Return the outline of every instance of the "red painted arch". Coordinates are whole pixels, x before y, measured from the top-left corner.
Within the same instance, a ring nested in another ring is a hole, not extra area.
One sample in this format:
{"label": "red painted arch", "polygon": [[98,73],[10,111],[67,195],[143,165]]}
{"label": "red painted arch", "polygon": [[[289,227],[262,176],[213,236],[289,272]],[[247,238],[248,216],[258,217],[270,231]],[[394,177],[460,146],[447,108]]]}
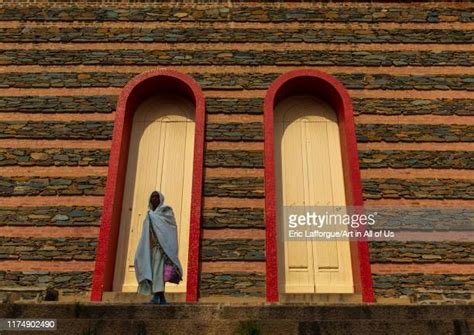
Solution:
{"label": "red painted arch", "polygon": [[91,301],[101,301],[103,292],[112,290],[113,279],[123,197],[130,137],[134,112],[140,103],[155,94],[172,93],[185,97],[195,104],[195,145],[194,150],[190,226],[188,269],[186,300],[190,302],[197,301],[198,293],[199,250],[203,171],[204,132],[205,120],[205,99],[199,84],[188,75],[172,70],[154,70],[137,75],[129,81],[120,94],[117,105],[109,163],[99,238],[96,254],[96,260],[93,278],[91,297]]}
{"label": "red painted arch", "polygon": [[[363,206],[362,190],[352,104],[348,92],[338,80],[328,74],[316,70],[304,69],[287,72],[276,79],[269,88],[264,101],[264,117],[265,201],[266,247],[266,298],[268,302],[275,302],[279,300],[278,284],[276,210],[274,144],[274,107],[285,98],[295,94],[307,94],[315,96],[330,104],[337,114],[340,135],[345,191],[346,189],[346,205]],[[364,302],[374,302],[374,297],[370,265],[368,243],[364,241],[351,242],[351,254],[355,288],[357,292],[361,293]]]}

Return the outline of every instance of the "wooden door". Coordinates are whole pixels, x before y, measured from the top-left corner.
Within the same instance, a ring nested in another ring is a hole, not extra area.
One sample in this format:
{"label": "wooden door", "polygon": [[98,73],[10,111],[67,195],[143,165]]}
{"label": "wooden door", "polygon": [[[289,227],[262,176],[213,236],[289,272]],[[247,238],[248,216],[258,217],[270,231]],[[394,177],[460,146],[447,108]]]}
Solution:
{"label": "wooden door", "polygon": [[293,96],[279,103],[275,111],[275,152],[277,211],[279,275],[280,293],[353,293],[353,283],[349,241],[320,241],[308,239],[304,241],[286,241],[282,238],[285,213],[285,206],[299,206],[304,207],[319,206],[345,206],[345,196],[338,125],[336,115],[329,105],[311,96]]}
{"label": "wooden door", "polygon": [[156,96],[147,100],[138,107],[134,116],[131,134],[122,212],[120,233],[118,246],[114,282],[114,291],[136,292],[137,285],[134,268],[134,258],[136,249],[142,230],[143,221],[148,209],[148,202],[151,192],[155,190],[161,191],[165,197],[165,203],[173,208],[176,218],[178,229],[179,257],[184,271],[184,280],[178,285],[167,283],[166,292],[186,292],[186,287],[189,233],[191,193],[194,140],[194,106],[185,99],[175,96]]}

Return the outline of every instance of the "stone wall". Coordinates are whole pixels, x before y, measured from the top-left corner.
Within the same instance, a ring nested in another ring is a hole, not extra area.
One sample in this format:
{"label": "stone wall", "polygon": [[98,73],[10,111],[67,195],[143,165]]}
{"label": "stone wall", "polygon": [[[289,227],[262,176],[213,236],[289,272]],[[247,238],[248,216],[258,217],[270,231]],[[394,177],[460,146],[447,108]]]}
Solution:
{"label": "stone wall", "polygon": [[84,195],[104,195],[104,190],[106,177],[89,176],[87,177],[65,177],[61,178],[29,177],[0,177],[0,196],[33,196],[35,195],[40,196],[67,195],[75,195],[79,196]]}
{"label": "stone wall", "polygon": [[201,276],[200,290],[201,296],[205,297],[218,295],[242,297],[252,296],[253,297],[264,297],[265,287],[265,276],[261,273],[237,272],[232,272],[230,273],[203,273]]}
{"label": "stone wall", "polygon": [[46,8],[32,5],[25,8],[20,7],[4,8],[0,14],[0,20],[16,20],[66,22],[78,20],[89,22],[93,21],[104,22],[143,22],[233,22],[275,22],[279,23],[290,22],[350,22],[373,23],[388,22],[405,23],[474,22],[473,14],[464,7],[457,8],[453,7],[444,8],[441,6],[428,9],[424,6],[416,7],[408,7],[398,4],[394,4],[389,7],[351,6],[350,10],[339,5],[334,7],[327,6],[323,3],[317,3],[310,7],[272,6],[257,7],[245,5],[232,7],[194,6],[153,6],[149,4],[142,7],[122,8],[112,8],[106,7],[90,8],[55,6]]}
{"label": "stone wall", "polygon": [[98,149],[94,150],[90,150],[67,148],[40,148],[36,149],[26,148],[17,149],[11,148],[2,148],[0,151],[0,166],[8,166],[12,165],[27,166],[107,166],[109,158],[109,150],[102,150]]}
{"label": "stone wall", "polygon": [[[53,287],[62,293],[62,295],[73,295],[78,296],[87,295],[90,290],[92,282],[92,272],[69,271],[67,272],[32,270],[30,271],[0,271],[0,281],[2,284],[2,289],[0,293],[0,303],[6,302],[12,300],[13,293],[23,300],[36,300],[43,296],[46,288]],[[5,291],[3,288],[8,288]]]}
{"label": "stone wall", "polygon": [[[474,165],[474,153],[470,151],[441,151],[413,150],[409,151],[395,150],[359,150],[359,163],[361,169],[374,168],[421,168],[444,169],[472,169]],[[18,149],[6,148],[0,150],[0,166],[108,166],[109,150],[103,149],[87,150],[83,149],[43,148],[36,149],[24,148]],[[206,150],[204,163],[206,167],[230,167],[253,168],[264,168],[263,150]]]}
{"label": "stone wall", "polygon": [[[0,8],[0,92],[0,228],[4,229],[0,267],[0,293],[19,288],[25,297],[32,297],[37,287],[52,286],[73,294],[86,294],[90,290],[114,120],[118,95],[129,80],[139,73],[160,67],[174,69],[191,75],[202,87],[206,100],[205,159],[202,222],[200,296],[209,298],[215,295],[265,299],[265,262],[263,100],[267,89],[278,76],[292,69],[311,68],[324,71],[336,77],[349,91],[353,103],[365,203],[371,205],[415,204],[421,206],[472,206],[474,194],[470,172],[474,166],[473,153],[474,80],[472,44],[474,15],[471,4],[337,3],[235,3],[206,4],[186,3],[41,3],[17,4],[12,2]],[[407,297],[418,303],[449,303],[472,300],[472,247],[469,243],[383,242],[371,244],[374,286],[378,298]],[[28,256],[41,270],[29,272]],[[434,266],[433,270],[396,265]]]}
{"label": "stone wall", "polygon": [[365,51],[361,52],[347,51],[321,51],[297,50],[275,51],[244,50],[230,49],[223,52],[219,50],[192,50],[184,49],[162,50],[135,49],[121,50],[103,50],[99,52],[91,52],[87,49],[69,50],[35,50],[9,49],[0,51],[0,62],[5,65],[41,65],[45,66],[64,65],[143,65],[166,66],[191,65],[239,65],[244,66],[271,65],[275,64],[291,66],[297,65],[302,66],[394,66],[442,66],[448,63],[452,66],[472,66],[474,62],[474,57],[471,52],[459,51],[443,51],[435,53],[428,51]]}
{"label": "stone wall", "polygon": [[43,206],[41,207],[4,207],[0,208],[0,225],[11,226],[99,226],[101,214],[102,212],[101,207],[88,207],[74,206],[70,207],[62,206]]}
{"label": "stone wall", "polygon": [[97,239],[95,238],[10,238],[1,237],[0,259],[5,260],[43,260],[47,261],[58,260],[94,260],[97,243]]}
{"label": "stone wall", "polygon": [[414,241],[405,242],[397,241],[382,241],[377,242],[369,242],[371,263],[474,263],[474,251],[472,242],[436,242]]}
{"label": "stone wall", "polygon": [[[468,125],[429,125],[407,124],[357,124],[357,138],[358,142],[461,142],[474,142],[474,126]],[[48,139],[112,139],[113,123],[104,121],[87,121],[63,122],[59,121],[39,122],[32,121],[28,122],[8,121],[10,122],[0,122],[0,138],[25,138]],[[206,128],[206,141],[263,141],[263,124],[259,122],[249,122],[245,123],[233,122],[221,123],[207,123]]]}
{"label": "stone wall", "polygon": [[264,229],[264,212],[262,208],[231,208],[206,208],[203,210],[202,221],[202,225],[204,229],[221,228],[255,228]]}
{"label": "stone wall", "polygon": [[397,297],[409,297],[412,302],[429,304],[438,303],[464,303],[467,301],[472,301],[473,296],[472,294],[474,287],[474,276],[463,274],[434,274],[412,273],[401,273],[399,274],[373,274],[374,285],[374,289],[377,296],[388,298]]}
{"label": "stone wall", "polygon": [[[349,89],[376,89],[399,90],[415,89],[420,90],[474,90],[474,77],[469,75],[401,75],[356,73],[352,74],[334,73],[333,75]],[[98,72],[83,74],[64,72],[52,72],[48,73],[26,73],[18,75],[11,73],[0,73],[0,87],[30,88],[35,87],[75,88],[80,87],[123,87],[132,77],[140,73],[119,73]],[[204,89],[231,89],[235,90],[266,89],[282,73],[257,73],[243,74],[221,73],[189,73]]]}

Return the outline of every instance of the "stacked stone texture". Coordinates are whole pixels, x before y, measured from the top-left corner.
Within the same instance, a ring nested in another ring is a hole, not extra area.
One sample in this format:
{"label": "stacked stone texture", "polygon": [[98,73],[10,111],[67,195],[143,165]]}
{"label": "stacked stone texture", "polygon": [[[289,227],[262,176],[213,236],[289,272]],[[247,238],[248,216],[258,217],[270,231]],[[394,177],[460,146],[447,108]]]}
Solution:
{"label": "stacked stone texture", "polygon": [[[0,123],[0,167],[18,172],[0,176],[0,193],[11,205],[0,207],[0,225],[9,229],[61,227],[75,230],[76,237],[20,236],[2,237],[1,257],[3,261],[33,260],[51,264],[76,261],[93,263],[98,235],[82,236],[83,229],[99,228],[106,173],[74,176],[77,171],[108,167],[115,107],[120,89],[142,69],[175,68],[191,75],[203,88],[206,99],[206,141],[202,220],[203,235],[200,261],[212,267],[200,274],[200,296],[265,297],[265,269],[263,154],[263,96],[271,83],[290,68],[313,68],[330,72],[350,90],[354,111],[364,198],[366,202],[400,201],[469,202],[474,199],[474,184],[463,173],[474,168],[473,152],[469,145],[474,139],[472,122],[459,122],[458,117],[474,117],[474,78],[471,71],[447,71],[445,67],[472,68],[474,56],[469,48],[474,41],[474,30],[462,26],[474,22],[473,8],[469,5],[411,6],[395,3],[372,6],[361,4],[240,4],[235,6],[204,4],[169,4],[165,3],[88,5],[78,4],[50,4],[6,5],[0,8],[0,42],[10,46],[0,51],[0,63],[4,70],[0,74],[0,113],[7,116]],[[424,273],[395,271],[373,273],[375,294],[380,298],[409,296],[416,303],[447,303],[472,300],[473,275],[462,273]],[[443,242],[379,242],[370,244],[373,265],[427,264],[445,266],[473,263],[472,244]],[[0,282],[4,287],[23,288],[23,297],[32,298],[37,287],[53,286],[68,294],[86,294],[91,290],[92,272],[89,267],[75,270],[0,270]],[[414,169],[424,173],[422,177],[406,179],[397,174],[398,169]],[[46,205],[16,206],[28,199],[53,199]],[[434,171],[455,170],[460,177],[437,178]],[[227,270],[225,266],[248,262],[250,269]],[[373,169],[385,169],[384,178],[371,176]],[[428,122],[433,117],[443,117],[445,122]],[[253,43],[254,48],[239,47],[240,43]],[[376,122],[366,122],[363,117],[378,118]],[[390,122],[389,117],[399,117],[401,122]],[[61,200],[75,196],[73,203]],[[82,203],[99,198],[93,205]],[[10,146],[17,141],[28,144]],[[239,23],[253,26],[242,29]],[[232,237],[222,237],[231,230]]]}

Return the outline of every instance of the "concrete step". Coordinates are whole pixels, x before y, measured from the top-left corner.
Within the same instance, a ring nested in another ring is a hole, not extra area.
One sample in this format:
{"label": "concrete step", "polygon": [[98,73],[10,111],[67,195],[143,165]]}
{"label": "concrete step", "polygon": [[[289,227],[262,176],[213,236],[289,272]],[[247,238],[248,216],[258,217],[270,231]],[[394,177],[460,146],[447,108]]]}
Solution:
{"label": "concrete step", "polygon": [[[0,304],[0,318],[49,318],[58,320],[58,331],[54,334],[111,334],[116,335],[127,334],[183,334],[187,335],[212,334],[369,334],[441,334],[472,335],[474,320],[474,305],[435,305],[431,306],[403,305],[329,305],[325,306],[305,305],[275,305],[245,306],[201,304],[177,304],[162,306],[139,304],[75,304],[44,303],[40,304]],[[36,332],[41,335],[47,332]]]}

